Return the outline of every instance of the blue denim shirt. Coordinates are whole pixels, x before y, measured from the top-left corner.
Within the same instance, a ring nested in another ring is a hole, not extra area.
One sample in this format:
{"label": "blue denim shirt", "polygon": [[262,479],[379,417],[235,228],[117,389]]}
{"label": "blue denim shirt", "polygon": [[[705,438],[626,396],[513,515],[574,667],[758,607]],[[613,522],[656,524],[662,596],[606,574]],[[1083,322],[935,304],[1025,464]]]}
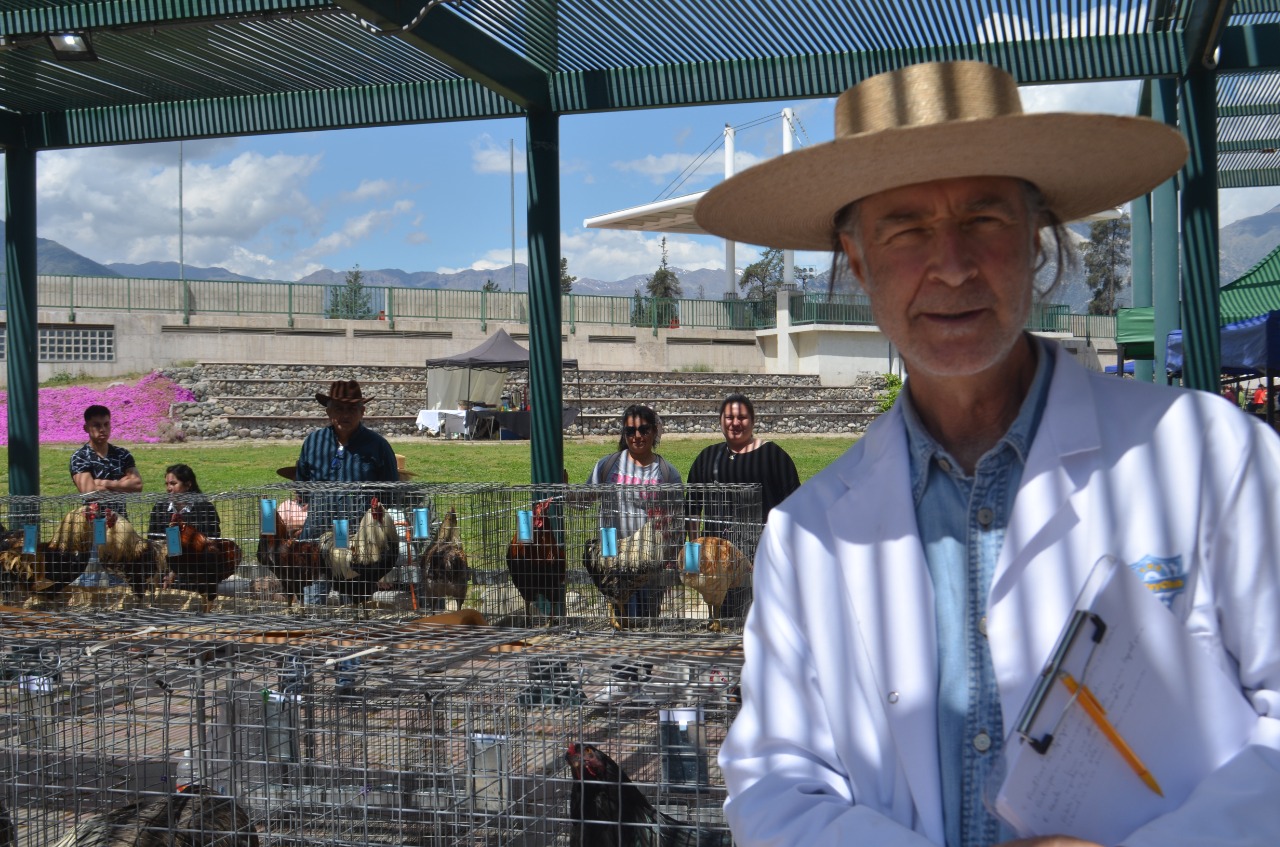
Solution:
{"label": "blue denim shirt", "polygon": [[983,847],[1014,837],[1013,833],[985,808],[982,797],[986,779],[1000,756],[1004,740],[1002,711],[985,631],[986,607],[994,568],[1004,540],[1013,503],[1030,446],[1042,416],[1053,366],[1053,357],[1042,341],[1032,338],[1038,361],[1035,375],[1019,413],[1005,436],[980,459],[970,477],[924,428],[905,391],[902,395],[909,448],[911,479],[917,522],[934,590],[938,648],[938,733],[945,834],[947,847]]}

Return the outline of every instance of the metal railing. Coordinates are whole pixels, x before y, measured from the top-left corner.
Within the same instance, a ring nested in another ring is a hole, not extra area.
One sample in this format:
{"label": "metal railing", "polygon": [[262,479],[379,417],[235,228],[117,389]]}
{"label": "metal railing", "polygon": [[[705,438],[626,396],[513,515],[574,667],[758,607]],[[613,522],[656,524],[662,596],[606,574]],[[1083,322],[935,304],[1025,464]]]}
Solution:
{"label": "metal railing", "polygon": [[[875,325],[869,298],[864,294],[833,295],[797,292],[791,295],[789,306],[792,325],[832,324],[843,325]],[[1072,319],[1086,316],[1070,315],[1068,306],[1061,304],[1034,304],[1025,328],[1034,331],[1068,332],[1073,329]],[[1098,331],[1102,324],[1094,325],[1095,335],[1101,335]]]}
{"label": "metal railing", "polygon": [[[179,313],[187,323],[191,314],[278,315],[291,327],[296,317],[384,319],[392,323],[401,318],[454,321],[479,321],[486,330],[488,321],[529,322],[528,293],[382,286],[365,286],[356,309],[343,296],[348,286],[285,282],[188,280],[42,275],[38,276],[38,308],[65,311],[70,322],[80,310]],[[708,300],[569,294],[562,295],[562,323],[573,333],[578,324],[641,327],[654,331],[663,328],[694,328],[751,331],[777,326],[774,299]],[[791,324],[873,325],[874,321],[867,296],[795,292],[790,297]],[[1037,304],[1027,325],[1032,330],[1067,332],[1079,337],[1114,338],[1115,317],[1069,314],[1065,304]]]}

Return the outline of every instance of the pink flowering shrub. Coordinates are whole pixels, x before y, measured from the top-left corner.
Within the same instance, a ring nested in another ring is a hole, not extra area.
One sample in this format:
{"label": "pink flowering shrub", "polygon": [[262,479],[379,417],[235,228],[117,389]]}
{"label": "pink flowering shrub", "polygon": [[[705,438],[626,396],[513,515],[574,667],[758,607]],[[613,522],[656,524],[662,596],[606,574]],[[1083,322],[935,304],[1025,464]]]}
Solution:
{"label": "pink flowering shrub", "polygon": [[[40,443],[67,442],[84,442],[83,413],[85,408],[94,404],[104,405],[112,412],[112,442],[156,442],[160,440],[161,423],[169,421],[170,403],[194,401],[194,394],[155,371],[132,384],[121,384],[103,388],[80,386],[38,389]],[[8,446],[7,415],[0,415],[0,444]],[[7,392],[0,392],[0,404],[8,405]]]}

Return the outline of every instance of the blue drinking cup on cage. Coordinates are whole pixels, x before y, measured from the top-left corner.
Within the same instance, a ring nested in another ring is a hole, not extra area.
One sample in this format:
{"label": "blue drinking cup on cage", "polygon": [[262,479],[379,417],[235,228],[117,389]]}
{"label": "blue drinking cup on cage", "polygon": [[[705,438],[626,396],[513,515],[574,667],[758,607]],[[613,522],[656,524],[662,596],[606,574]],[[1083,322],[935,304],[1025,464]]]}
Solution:
{"label": "blue drinking cup on cage", "polygon": [[349,547],[349,523],[348,519],[336,519],[333,521],[334,543],[335,548],[341,549],[345,549]]}
{"label": "blue drinking cup on cage", "polygon": [[517,514],[518,518],[518,539],[522,542],[530,542],[532,539],[532,510],[518,510]]}
{"label": "blue drinking cup on cage", "polygon": [[95,547],[103,546],[106,542],[106,518],[98,518],[93,521],[93,543]]}
{"label": "blue drinking cup on cage", "polygon": [[684,570],[688,573],[699,573],[700,569],[701,543],[694,541],[687,541],[684,547]]}
{"label": "blue drinking cup on cage", "polygon": [[425,540],[429,538],[431,534],[430,529],[430,517],[428,508],[415,508],[413,511],[413,535],[416,540]]}
{"label": "blue drinking cup on cage", "polygon": [[35,554],[38,537],[38,526],[33,524],[24,525],[23,546],[22,552],[25,554]]}
{"label": "blue drinking cup on cage", "polygon": [[601,556],[606,557],[617,557],[617,527],[604,527],[600,529],[601,539]]}
{"label": "blue drinking cup on cage", "polygon": [[172,556],[181,556],[183,551],[179,526],[171,525],[166,528],[166,533],[167,555]]}
{"label": "blue drinking cup on cage", "polygon": [[261,528],[261,534],[274,535],[276,532],[276,515],[277,501],[274,499],[267,499],[260,499]]}

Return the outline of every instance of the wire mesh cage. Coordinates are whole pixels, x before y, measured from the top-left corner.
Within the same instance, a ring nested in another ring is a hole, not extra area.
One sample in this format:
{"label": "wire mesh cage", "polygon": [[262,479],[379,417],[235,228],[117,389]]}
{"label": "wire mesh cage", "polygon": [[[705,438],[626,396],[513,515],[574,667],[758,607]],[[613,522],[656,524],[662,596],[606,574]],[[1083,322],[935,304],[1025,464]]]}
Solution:
{"label": "wire mesh cage", "polygon": [[282,629],[277,615],[200,615],[150,610],[95,615],[27,613],[4,615],[0,673],[3,800],[13,820],[16,847],[52,844],[76,831],[89,843],[163,844],[171,831],[191,831],[191,844],[548,844],[596,845],[621,831],[644,831],[662,845],[729,844],[721,809],[725,791],[714,757],[735,711],[741,652],[735,638],[680,639],[651,635],[435,626],[399,621],[298,620]]}
{"label": "wire mesh cage", "polygon": [[114,495],[107,499],[14,497],[1,501],[9,529],[0,540],[0,601],[40,609],[126,609],[156,607],[192,612],[283,612],[313,616],[410,615],[465,608],[511,625],[564,624],[587,629],[614,627],[653,632],[717,631],[740,627],[750,603],[751,564],[761,528],[759,487],[746,485],[550,486],[385,483],[373,484],[294,483],[210,495]]}
{"label": "wire mesh cage", "polygon": [[578,628],[608,627],[658,632],[717,631],[740,624],[750,603],[751,568],[761,528],[759,486],[750,485],[662,485],[642,486],[508,486],[490,492],[487,508],[500,531],[484,535],[484,560],[503,564],[519,601],[516,607],[493,610],[523,615],[526,623],[566,621]]}

